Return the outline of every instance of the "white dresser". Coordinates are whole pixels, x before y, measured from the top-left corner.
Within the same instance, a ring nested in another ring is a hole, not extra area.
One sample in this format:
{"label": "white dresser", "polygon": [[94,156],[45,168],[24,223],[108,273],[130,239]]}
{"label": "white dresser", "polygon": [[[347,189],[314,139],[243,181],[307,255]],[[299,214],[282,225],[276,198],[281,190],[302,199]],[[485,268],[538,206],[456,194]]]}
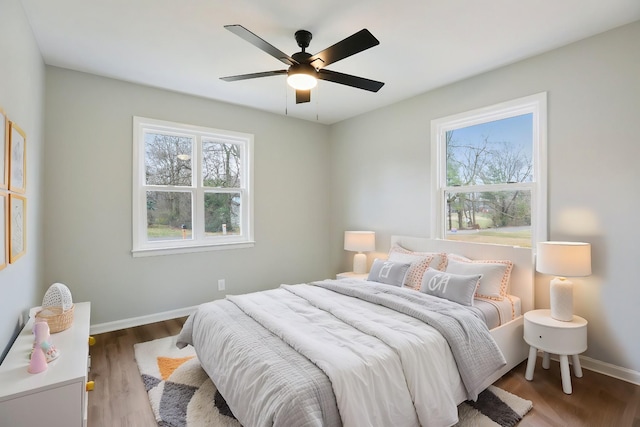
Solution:
{"label": "white dresser", "polygon": [[1,426],[22,427],[44,426],[51,427],[79,427],[86,426],[87,414],[87,376],[89,365],[88,357],[90,320],[90,302],[75,304],[73,325],[62,332],[51,334],[51,340],[60,352],[60,356],[48,364],[48,369],[38,374],[28,374],[29,356],[34,340],[32,332],[33,317],[28,321],[0,366],[0,422]]}

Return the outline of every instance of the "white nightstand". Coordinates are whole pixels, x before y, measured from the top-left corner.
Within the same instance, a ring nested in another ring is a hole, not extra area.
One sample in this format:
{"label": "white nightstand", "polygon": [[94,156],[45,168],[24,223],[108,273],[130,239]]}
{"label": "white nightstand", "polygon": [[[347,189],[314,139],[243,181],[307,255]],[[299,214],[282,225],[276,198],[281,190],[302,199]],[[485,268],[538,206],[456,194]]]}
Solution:
{"label": "white nightstand", "polygon": [[343,279],[353,279],[366,280],[368,277],[368,273],[360,274],[352,272],[344,272],[336,275],[336,279],[340,280]]}
{"label": "white nightstand", "polygon": [[529,382],[533,379],[538,349],[544,351],[542,366],[545,370],[549,368],[549,353],[559,355],[563,392],[571,395],[572,389],[568,359],[568,355],[572,357],[574,373],[577,378],[582,377],[582,371],[578,355],[587,349],[587,322],[584,318],[574,315],[572,321],[568,322],[555,320],[551,316],[550,309],[528,311],[524,315],[524,339],[530,348],[525,377]]}

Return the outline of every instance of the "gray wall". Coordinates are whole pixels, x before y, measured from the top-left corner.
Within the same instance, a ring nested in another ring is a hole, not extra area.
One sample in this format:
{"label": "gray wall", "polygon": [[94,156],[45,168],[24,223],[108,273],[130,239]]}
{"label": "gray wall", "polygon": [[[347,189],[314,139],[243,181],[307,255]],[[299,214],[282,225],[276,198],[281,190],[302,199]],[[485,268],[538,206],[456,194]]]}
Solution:
{"label": "gray wall", "polygon": [[5,111],[10,119],[16,122],[26,133],[27,163],[26,179],[27,187],[27,253],[14,264],[10,264],[0,272],[0,361],[4,356],[10,343],[21,327],[19,323],[21,316],[26,315],[29,307],[40,305],[44,286],[42,282],[42,262],[43,258],[41,197],[42,193],[42,166],[44,155],[43,131],[44,81],[45,68],[21,4],[19,0],[0,0],[0,105]]}
{"label": "gray wall", "polygon": [[[329,254],[328,235],[329,228],[328,191],[326,167],[329,157],[328,130],[326,126],[199,98],[47,66],[46,77],[46,119],[47,153],[45,172],[45,276],[47,283],[59,281],[70,287],[75,301],[92,301],[92,325],[183,308],[223,297],[225,293],[242,293],[275,287],[282,283],[294,283],[328,277]],[[132,234],[132,116],[141,116],[254,134],[255,194],[255,244],[253,248],[137,258],[131,256]],[[226,279],[226,292],[217,291],[217,281],[220,277]]]}
{"label": "gray wall", "polygon": [[[370,229],[377,232],[378,251],[388,251],[390,234],[430,235],[430,120],[544,91],[548,91],[548,130],[549,240],[583,240],[593,244],[593,276],[574,280],[576,313],[589,320],[587,357],[640,372],[640,336],[638,332],[640,291],[637,276],[640,200],[637,186],[640,181],[640,59],[640,21],[632,24],[515,64],[453,84],[377,111],[334,125],[331,130],[332,198],[332,267],[336,270],[349,269],[349,258],[342,249],[342,231],[348,229]],[[536,307],[548,307],[548,277],[536,277]]]}

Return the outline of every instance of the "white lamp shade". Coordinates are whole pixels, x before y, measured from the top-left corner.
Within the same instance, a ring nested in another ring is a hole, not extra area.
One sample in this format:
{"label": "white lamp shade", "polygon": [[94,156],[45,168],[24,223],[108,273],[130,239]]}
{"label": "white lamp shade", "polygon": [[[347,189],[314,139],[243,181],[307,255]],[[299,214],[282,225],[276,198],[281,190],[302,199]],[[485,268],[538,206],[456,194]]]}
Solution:
{"label": "white lamp shade", "polygon": [[591,247],[589,243],[577,242],[557,242],[537,242],[536,270],[541,273],[557,276],[568,277],[581,277],[591,275]]}
{"label": "white lamp shade", "polygon": [[371,231],[345,231],[344,236],[344,249],[348,251],[363,252],[367,252],[375,250],[375,232]]}

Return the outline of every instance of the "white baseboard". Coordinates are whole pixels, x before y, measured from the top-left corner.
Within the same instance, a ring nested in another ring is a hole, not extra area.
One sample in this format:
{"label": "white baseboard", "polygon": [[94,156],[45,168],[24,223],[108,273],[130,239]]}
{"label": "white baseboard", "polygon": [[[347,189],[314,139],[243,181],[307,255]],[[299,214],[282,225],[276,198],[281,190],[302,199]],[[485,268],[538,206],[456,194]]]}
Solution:
{"label": "white baseboard", "polygon": [[91,325],[90,330],[90,334],[97,334],[144,325],[161,321],[187,316],[195,312],[198,306],[193,306],[174,310],[157,313],[149,315],[109,322]]}
{"label": "white baseboard", "polygon": [[[599,373],[637,385],[640,385],[640,372],[629,369],[591,358],[586,356],[580,355],[580,363],[582,368],[590,370]],[[559,361],[557,355],[551,355],[551,359],[555,361]],[[573,360],[569,356],[569,364]],[[540,354],[543,352],[539,351],[537,352]]]}
{"label": "white baseboard", "polygon": [[580,356],[580,361],[583,368],[622,380],[636,385],[640,385],[640,372],[621,367],[584,356]]}

